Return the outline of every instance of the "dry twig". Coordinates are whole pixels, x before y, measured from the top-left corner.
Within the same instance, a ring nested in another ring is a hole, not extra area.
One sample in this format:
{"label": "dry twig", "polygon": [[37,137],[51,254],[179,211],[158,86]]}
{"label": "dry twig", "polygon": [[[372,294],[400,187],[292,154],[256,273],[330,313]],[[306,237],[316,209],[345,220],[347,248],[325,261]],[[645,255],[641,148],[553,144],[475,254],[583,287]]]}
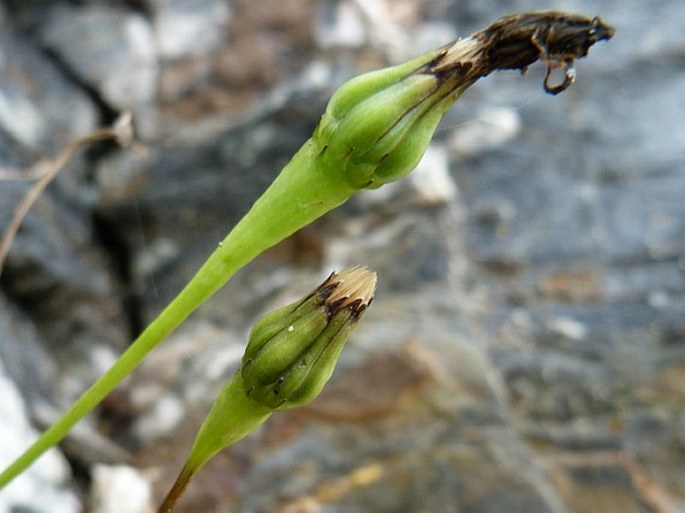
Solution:
{"label": "dry twig", "polygon": [[15,210],[12,218],[0,242],[0,274],[1,274],[12,243],[23,221],[31,208],[46,188],[71,159],[77,150],[96,142],[111,139],[121,146],[132,150],[144,157],[147,152],[143,146],[136,142],[132,121],[132,113],[124,112],[111,127],[96,130],[87,135],[73,141],[55,158],[39,161],[26,173],[9,170],[3,170],[0,179],[37,180]]}

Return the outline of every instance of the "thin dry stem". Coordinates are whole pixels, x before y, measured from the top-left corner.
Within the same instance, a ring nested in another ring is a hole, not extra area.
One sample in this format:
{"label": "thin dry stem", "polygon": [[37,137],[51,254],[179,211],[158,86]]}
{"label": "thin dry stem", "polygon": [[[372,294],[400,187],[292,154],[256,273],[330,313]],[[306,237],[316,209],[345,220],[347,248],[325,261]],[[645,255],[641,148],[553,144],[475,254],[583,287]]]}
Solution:
{"label": "thin dry stem", "polygon": [[14,178],[23,180],[37,178],[35,183],[15,210],[11,220],[0,242],[0,274],[1,274],[10,248],[23,221],[31,208],[47,187],[72,158],[76,151],[88,145],[99,141],[111,139],[123,147],[128,148],[137,153],[142,157],[146,156],[147,152],[145,148],[134,140],[134,134],[132,122],[132,115],[128,112],[124,112],[111,127],[97,130],[73,141],[55,158],[38,162],[28,173],[14,172],[5,170],[3,178],[8,179]]}

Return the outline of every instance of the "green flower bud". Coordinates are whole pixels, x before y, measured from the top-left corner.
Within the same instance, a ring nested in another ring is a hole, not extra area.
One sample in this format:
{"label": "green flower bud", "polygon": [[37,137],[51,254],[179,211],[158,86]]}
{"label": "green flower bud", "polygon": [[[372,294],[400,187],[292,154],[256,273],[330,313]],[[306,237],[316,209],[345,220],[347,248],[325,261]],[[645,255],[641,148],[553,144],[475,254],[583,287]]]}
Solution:
{"label": "green flower bud", "polygon": [[[503,17],[485,29],[437,50],[427,53],[404,64],[373,72],[357,77],[342,85],[332,97],[312,139],[320,151],[317,157],[322,168],[334,169],[344,175],[348,184],[355,189],[374,188],[403,177],[415,167],[424,153],[443,115],[465,90],[478,80],[496,70],[517,69],[523,71],[539,58],[548,69],[543,88],[550,94],[558,94],[571,85],[575,78],[574,59],[585,56],[592,44],[613,37],[614,29],[600,19],[554,11],[543,11]],[[550,83],[551,70],[555,68],[563,68],[565,78],[558,86]]]}
{"label": "green flower bud", "polygon": [[[418,68],[416,59],[410,65],[406,64],[371,73],[369,77],[362,75],[360,84],[358,79],[343,85],[332,98],[313,136],[314,140],[324,148],[318,158],[326,165],[342,165],[347,178],[354,188],[377,188],[385,183],[399,179],[414,168],[423,154],[443,114],[458,96],[457,92],[449,92],[447,102],[440,91],[441,80],[433,74],[420,71],[426,64]],[[361,87],[371,80],[387,85],[381,88]],[[437,52],[433,52],[417,60],[430,63]],[[398,71],[403,71],[405,75],[398,78]],[[384,164],[387,159],[393,162],[390,166]],[[356,92],[361,97],[353,102]],[[381,166],[386,172],[379,173]]]}
{"label": "green flower bud", "polygon": [[275,311],[262,318],[253,328],[243,359],[241,374],[246,394],[251,400],[274,411],[287,409],[306,404],[318,395],[332,374],[341,350],[360,317],[372,299],[376,281],[375,274],[362,267],[352,267],[338,273],[333,273],[327,280],[304,299]]}

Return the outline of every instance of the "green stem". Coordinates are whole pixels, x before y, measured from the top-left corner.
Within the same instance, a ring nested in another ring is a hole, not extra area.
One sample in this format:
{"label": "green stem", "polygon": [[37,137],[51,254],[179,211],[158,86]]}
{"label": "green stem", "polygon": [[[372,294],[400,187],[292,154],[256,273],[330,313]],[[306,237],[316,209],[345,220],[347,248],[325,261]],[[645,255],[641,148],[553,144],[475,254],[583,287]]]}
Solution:
{"label": "green stem", "polygon": [[195,472],[190,471],[185,465],[158,510],[158,513],[170,513],[184,492]]}
{"label": "green stem", "polygon": [[227,384],[225,384],[199,430],[183,471],[194,474],[210,459],[218,452],[241,439],[264,422],[272,414],[274,410],[251,399],[246,392],[240,371],[238,371]]}
{"label": "green stem", "polygon": [[201,427],[186,462],[159,509],[157,513],[169,513],[173,508],[192,478],[203,465],[219,451],[241,439],[269,418],[273,410],[256,402],[249,398],[246,392],[240,372],[237,372],[231,380],[224,386]]}
{"label": "green stem", "polygon": [[104,399],[124,378],[136,368],[146,355],[193,312],[219,289],[240,269],[262,252],[345,201],[356,191],[336,173],[328,173],[320,163],[321,148],[310,139],[293,158],[263,195],[257,200],[251,209],[210,256],[182,291],[141,334],[106,373],[83,394],[62,417],[46,430],[31,446],[0,474],[0,489],[22,472],[47,450],[61,441],[73,426]]}

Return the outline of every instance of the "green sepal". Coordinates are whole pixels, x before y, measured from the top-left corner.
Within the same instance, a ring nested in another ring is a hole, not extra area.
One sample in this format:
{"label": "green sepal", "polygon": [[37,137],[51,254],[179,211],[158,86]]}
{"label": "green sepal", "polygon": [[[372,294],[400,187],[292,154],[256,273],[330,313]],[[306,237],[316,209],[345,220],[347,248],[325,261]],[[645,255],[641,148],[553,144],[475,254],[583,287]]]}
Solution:
{"label": "green sepal", "polygon": [[319,395],[325,385],[332,375],[341,352],[356,323],[356,319],[353,319],[350,311],[340,311],[332,320],[310,347],[284,373],[275,385],[264,390],[264,395],[259,399],[262,404],[270,404],[275,410],[284,410],[300,406],[310,402]]}
{"label": "green sepal", "polygon": [[325,307],[321,307],[307,313],[294,320],[287,315],[281,329],[256,352],[245,359],[241,372],[247,388],[248,395],[256,393],[261,387],[274,385],[283,374],[285,369],[289,368],[321,333],[329,322]]}

